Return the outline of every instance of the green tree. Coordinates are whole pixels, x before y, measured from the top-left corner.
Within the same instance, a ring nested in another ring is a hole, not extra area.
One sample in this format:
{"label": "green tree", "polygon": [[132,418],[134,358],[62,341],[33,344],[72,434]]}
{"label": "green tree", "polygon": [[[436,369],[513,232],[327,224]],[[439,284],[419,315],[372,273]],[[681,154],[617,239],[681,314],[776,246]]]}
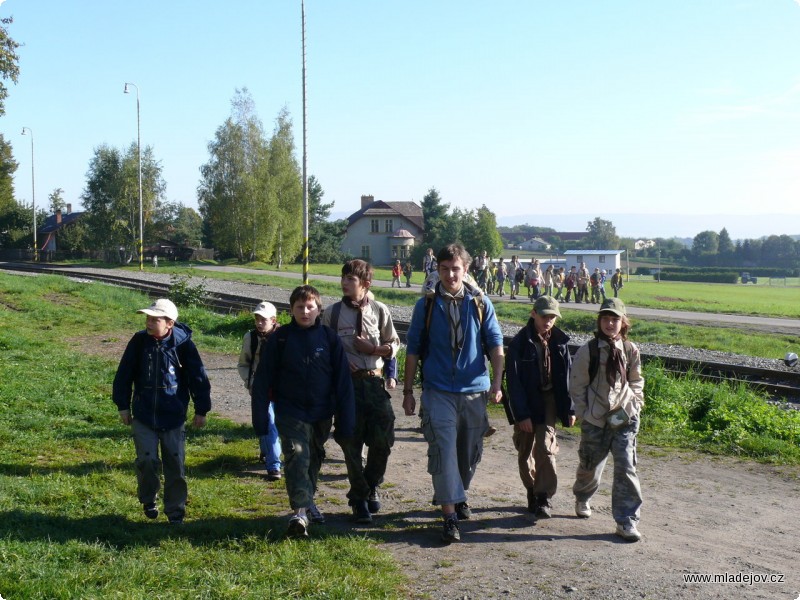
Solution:
{"label": "green tree", "polygon": [[8,90],[6,86],[2,81],[8,80],[17,83],[19,73],[17,49],[20,45],[9,36],[7,26],[14,22],[12,17],[0,19],[0,76],[3,78],[0,82],[0,116],[5,115],[5,101],[8,96]]}
{"label": "green tree", "polygon": [[461,222],[460,240],[473,256],[485,250],[492,257],[499,257],[504,249],[502,239],[497,229],[496,216],[483,204],[477,211],[462,212],[454,211],[454,221],[457,217]]}
{"label": "green tree", "polygon": [[[96,148],[87,173],[87,183],[81,200],[87,212],[85,219],[88,234],[87,244],[96,249],[116,250],[122,247],[122,260],[129,262],[138,256],[139,224],[139,195],[137,142],[133,142],[124,154],[118,149],[105,145]],[[152,148],[148,146],[142,151],[142,216],[146,233],[167,186],[162,177],[160,164],[155,160]]]}
{"label": "green tree", "polygon": [[718,236],[718,253],[723,264],[730,264],[734,254],[734,245],[726,228],[723,227]]}
{"label": "green tree", "polygon": [[610,250],[618,248],[619,240],[614,226],[611,221],[601,219],[597,216],[594,220],[587,223],[586,231],[590,234],[585,239],[584,245],[589,245],[593,249],[597,250],[606,249]]}
{"label": "green tree", "polygon": [[279,115],[274,134],[270,140],[266,139],[249,92],[245,89],[236,90],[232,103],[232,114],[216,132],[215,139],[208,145],[210,160],[200,168],[202,177],[198,192],[200,212],[204,220],[204,237],[224,256],[234,256],[241,262],[255,260],[270,261],[274,256],[295,256],[302,244],[302,185],[295,157],[291,121],[285,108]]}
{"label": "green tree", "polygon": [[717,254],[719,245],[719,235],[713,231],[708,230],[699,233],[693,238],[692,253],[697,257],[707,257]]}
{"label": "green tree", "polygon": [[283,108],[276,119],[274,132],[269,144],[268,181],[268,194],[275,199],[275,210],[270,219],[277,228],[277,239],[273,251],[274,262],[280,268],[285,257],[293,257],[302,251],[304,241],[302,228],[303,216],[303,193],[301,172],[295,156],[294,136],[292,129],[292,122],[287,109]]}
{"label": "green tree", "polygon": [[426,247],[434,247],[434,251],[437,251],[437,247],[443,246],[453,241],[453,238],[448,238],[445,233],[448,231],[448,213],[450,206],[443,202],[438,191],[435,187],[431,187],[423,198],[422,203],[423,218],[425,226],[424,241]]}
{"label": "green tree", "polygon": [[63,198],[64,190],[61,188],[55,188],[48,197],[49,201],[50,214],[55,214],[58,210],[64,211],[66,207],[66,203]]}
{"label": "green tree", "polygon": [[151,232],[153,237],[163,238],[184,246],[193,247],[200,247],[202,236],[202,219],[197,211],[178,202],[161,202],[154,214]]}
{"label": "green tree", "polygon": [[[309,229],[309,260],[313,263],[342,263],[345,257],[339,248],[346,232],[347,221],[343,219],[332,222],[328,221],[334,202],[328,203],[323,203],[324,190],[316,177],[312,175],[308,179]],[[296,259],[297,263],[302,261],[302,251]]]}
{"label": "green tree", "polygon": [[16,203],[14,195],[14,182],[13,177],[18,167],[18,163],[14,159],[12,146],[0,132],[0,216],[9,211],[16,209]]}

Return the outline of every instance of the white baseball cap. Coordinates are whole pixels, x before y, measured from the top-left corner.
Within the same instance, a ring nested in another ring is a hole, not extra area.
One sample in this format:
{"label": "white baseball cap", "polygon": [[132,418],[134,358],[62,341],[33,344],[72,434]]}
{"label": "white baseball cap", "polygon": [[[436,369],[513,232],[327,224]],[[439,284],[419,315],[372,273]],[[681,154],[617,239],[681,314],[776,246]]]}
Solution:
{"label": "white baseball cap", "polygon": [[158,299],[148,308],[138,310],[137,313],[145,314],[149,316],[160,317],[165,317],[176,322],[178,318],[178,310],[174,303],[168,299],[161,298],[163,299]]}
{"label": "white baseball cap", "polygon": [[254,310],[252,314],[258,315],[266,319],[273,318],[277,316],[277,311],[275,306],[269,302],[265,301],[258,304]]}

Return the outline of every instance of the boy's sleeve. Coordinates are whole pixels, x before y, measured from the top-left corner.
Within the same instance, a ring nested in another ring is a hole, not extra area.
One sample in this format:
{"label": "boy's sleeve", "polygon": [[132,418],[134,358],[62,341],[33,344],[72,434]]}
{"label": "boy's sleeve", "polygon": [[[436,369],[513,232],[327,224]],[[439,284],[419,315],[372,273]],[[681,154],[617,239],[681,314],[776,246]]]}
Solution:
{"label": "boy's sleeve", "polygon": [[196,346],[190,338],[184,344],[186,347],[183,359],[186,378],[193,401],[195,414],[201,416],[206,416],[211,409],[210,382],[206,371]]}
{"label": "boy's sleeve", "polygon": [[381,345],[388,344],[391,349],[391,355],[384,360],[391,360],[396,356],[400,343],[399,337],[394,326],[391,314],[387,307],[383,306],[379,309],[383,311],[386,317],[383,329],[380,333],[380,337],[379,340]]}
{"label": "boy's sleeve", "polygon": [[588,342],[580,347],[575,356],[571,366],[569,378],[569,393],[574,405],[575,414],[577,418],[582,419],[588,407],[588,402],[587,391],[590,383],[589,372],[589,362],[590,356]]}
{"label": "boy's sleeve", "polygon": [[271,400],[270,389],[273,379],[273,366],[275,361],[277,348],[277,335],[270,335],[261,351],[261,358],[253,375],[251,394],[251,406],[252,424],[256,434],[260,436],[267,435],[271,421],[269,413],[269,404]]}
{"label": "boy's sleeve", "polygon": [[113,383],[112,390],[112,399],[120,411],[125,410],[130,410],[132,389],[135,376],[135,371],[138,359],[136,352],[137,343],[135,343],[136,336],[134,335],[128,343],[120,361]]}
{"label": "boy's sleeve", "polygon": [[633,402],[639,412],[645,403],[643,389],[644,391],[644,379],[641,372],[641,361],[639,348],[634,344],[632,344],[631,358],[631,362],[628,374],[628,385],[634,396]]}
{"label": "boy's sleeve", "polygon": [[484,316],[482,324],[482,333],[484,342],[489,350],[503,345],[503,335],[492,303],[488,297],[484,297]]}
{"label": "boy's sleeve", "polygon": [[531,417],[527,401],[527,395],[522,383],[520,376],[520,354],[517,338],[514,338],[508,349],[505,359],[505,368],[506,386],[511,412],[515,422],[519,422]]}
{"label": "boy's sleeve", "polygon": [[248,377],[250,374],[250,366],[254,360],[250,350],[251,342],[251,333],[249,330],[244,336],[242,346],[237,365],[238,372],[241,379],[247,384]]}
{"label": "boy's sleeve", "polygon": [[355,399],[349,365],[344,348],[338,336],[331,330],[329,331],[334,335],[330,335],[333,382],[333,389],[336,396],[336,437],[341,438],[349,438],[354,435],[355,423]]}
{"label": "boy's sleeve", "polygon": [[406,337],[407,350],[407,354],[415,355],[419,356],[422,331],[425,324],[425,297],[418,299],[414,307],[410,324]]}

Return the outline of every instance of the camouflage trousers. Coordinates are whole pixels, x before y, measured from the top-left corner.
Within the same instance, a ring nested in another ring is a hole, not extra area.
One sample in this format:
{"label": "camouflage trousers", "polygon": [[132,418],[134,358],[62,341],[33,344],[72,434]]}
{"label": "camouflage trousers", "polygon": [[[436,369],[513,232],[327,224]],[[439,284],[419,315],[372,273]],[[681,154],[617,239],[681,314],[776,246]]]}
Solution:
{"label": "camouflage trousers", "polygon": [[[378,376],[362,379],[353,379],[353,384],[355,399],[355,425],[353,437],[346,440],[340,440],[335,438],[343,450],[350,486],[347,496],[350,501],[359,500],[366,500],[369,496],[371,488],[379,486],[383,481],[394,440],[394,425],[395,417],[391,404],[391,397],[385,389],[383,379]],[[362,458],[363,446],[367,446],[366,461]]]}
{"label": "camouflage trousers", "polygon": [[636,450],[636,439],[639,428],[639,420],[636,416],[625,426],[615,430],[608,426],[599,427],[585,421],[581,423],[581,439],[579,449],[579,460],[573,492],[577,500],[588,502],[598,489],[609,452],[613,456],[614,468],[612,491],[612,515],[617,524],[635,523],[639,522],[642,499],[640,484],[636,470],[637,457]]}
{"label": "camouflage trousers", "polygon": [[314,423],[305,422],[287,415],[276,414],[276,424],[280,437],[284,458],[284,467],[286,487],[292,509],[307,508],[314,502],[318,477],[325,454],[324,445],[329,436],[332,425],[332,418]]}

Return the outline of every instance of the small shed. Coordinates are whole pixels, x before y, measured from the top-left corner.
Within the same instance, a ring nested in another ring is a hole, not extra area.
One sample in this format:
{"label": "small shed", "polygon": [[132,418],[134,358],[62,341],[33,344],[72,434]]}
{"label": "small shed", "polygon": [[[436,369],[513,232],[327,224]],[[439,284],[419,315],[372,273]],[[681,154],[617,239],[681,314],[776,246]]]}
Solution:
{"label": "small shed", "polygon": [[621,268],[621,254],[625,252],[624,248],[623,250],[569,250],[564,252],[567,262],[567,271],[572,265],[579,266],[581,262],[585,263],[590,272],[597,268],[604,269],[609,273],[613,273],[617,268]]}

